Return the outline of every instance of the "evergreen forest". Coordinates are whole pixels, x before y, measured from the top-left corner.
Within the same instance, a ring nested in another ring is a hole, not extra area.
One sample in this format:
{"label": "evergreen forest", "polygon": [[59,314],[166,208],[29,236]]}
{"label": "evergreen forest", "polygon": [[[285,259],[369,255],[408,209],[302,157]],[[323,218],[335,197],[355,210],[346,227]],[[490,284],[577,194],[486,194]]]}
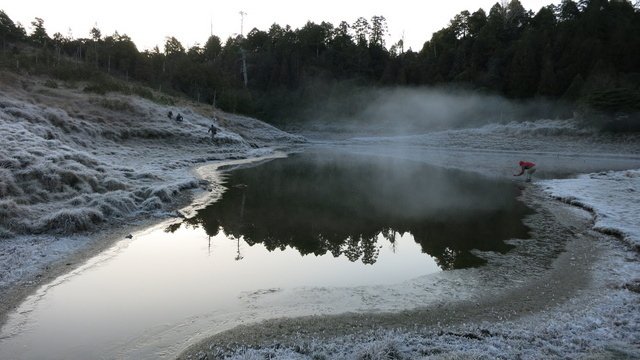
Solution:
{"label": "evergreen forest", "polygon": [[568,0],[533,11],[525,9],[519,0],[498,2],[487,10],[464,11],[454,15],[447,26],[433,34],[420,49],[406,49],[401,39],[393,44],[386,43],[387,27],[385,16],[360,17],[353,23],[308,23],[299,29],[274,23],[268,30],[253,29],[246,34],[223,40],[212,34],[204,44],[186,49],[176,37],[167,37],[163,47],[140,51],[130,37],[124,34],[105,35],[97,28],[90,29],[86,38],[47,33],[44,19],[36,17],[31,23],[29,33],[0,9],[0,69],[46,75],[59,81],[88,81],[85,90],[101,93],[112,91],[131,91],[160,101],[168,99],[153,93],[184,96],[199,102],[211,104],[222,110],[250,115],[271,122],[295,121],[315,106],[367,88],[421,87],[454,87],[516,99],[547,99],[560,101],[599,113],[636,118],[640,108],[640,4],[622,0]]}

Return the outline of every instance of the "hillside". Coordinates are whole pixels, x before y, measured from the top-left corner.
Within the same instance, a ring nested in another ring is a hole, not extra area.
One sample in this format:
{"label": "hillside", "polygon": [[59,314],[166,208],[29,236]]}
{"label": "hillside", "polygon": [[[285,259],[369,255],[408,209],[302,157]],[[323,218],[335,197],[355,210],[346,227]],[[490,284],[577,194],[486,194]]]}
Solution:
{"label": "hillside", "polygon": [[[166,42],[152,50],[141,51],[127,34],[104,34],[96,27],[87,30],[88,38],[75,38],[57,33],[49,36],[44,22],[61,20],[36,18],[30,34],[0,9],[0,38],[6,51],[0,52],[0,68],[43,73],[62,79],[89,79],[103,72],[142,82],[156,89],[178,93],[209,103],[216,103],[221,109],[255,116],[274,123],[288,123],[304,119],[315,120],[316,109],[332,104],[345,104],[339,109],[343,113],[360,110],[352,95],[371,88],[402,87],[455,87],[517,99],[546,99],[565,102],[581,110],[603,112],[602,127],[612,131],[635,132],[639,131],[640,91],[640,41],[640,10],[638,2],[601,0],[558,1],[539,8],[526,9],[519,0],[497,2],[489,8],[468,8],[452,15],[447,25],[427,38],[420,49],[405,48],[404,39],[394,39],[395,43],[386,43],[387,23],[384,16],[361,17],[352,23],[308,22],[302,27],[295,29],[286,24],[273,23],[269,29],[252,29],[246,33],[224,39],[212,34],[203,44],[186,47],[175,36],[166,36]],[[606,124],[609,118],[628,116],[621,124]]]}
{"label": "hillside", "polygon": [[[91,232],[106,231],[114,226],[130,224],[135,220],[174,215],[177,207],[193,189],[211,189],[209,184],[191,171],[198,163],[269,155],[281,148],[304,142],[303,138],[290,135],[254,119],[221,112],[210,107],[176,99],[171,100],[176,105],[163,105],[140,97],[113,93],[103,95],[86,92],[86,83],[55,83],[51,80],[0,72],[0,182],[0,288],[27,277],[52,262],[64,258],[92,241]],[[215,114],[218,132],[213,140],[208,132]],[[178,112],[185,118],[182,122],[174,120]],[[170,110],[174,113],[173,120],[166,116]]]}

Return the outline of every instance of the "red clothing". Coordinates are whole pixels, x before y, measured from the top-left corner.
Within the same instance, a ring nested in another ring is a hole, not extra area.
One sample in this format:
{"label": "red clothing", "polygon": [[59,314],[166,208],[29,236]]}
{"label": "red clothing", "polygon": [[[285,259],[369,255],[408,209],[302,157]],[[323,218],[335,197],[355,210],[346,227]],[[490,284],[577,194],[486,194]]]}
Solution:
{"label": "red clothing", "polygon": [[529,169],[535,166],[535,163],[523,161],[520,161],[519,164],[520,166],[526,168],[524,169]]}

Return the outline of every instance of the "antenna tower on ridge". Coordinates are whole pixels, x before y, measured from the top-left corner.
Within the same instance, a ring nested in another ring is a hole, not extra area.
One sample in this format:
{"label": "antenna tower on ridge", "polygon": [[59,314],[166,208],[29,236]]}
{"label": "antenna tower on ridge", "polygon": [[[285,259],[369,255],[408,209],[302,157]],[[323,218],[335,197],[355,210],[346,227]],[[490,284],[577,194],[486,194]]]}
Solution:
{"label": "antenna tower on ridge", "polygon": [[247,13],[243,11],[240,11],[239,13],[241,17],[241,31],[240,35],[243,36],[243,28],[244,20],[244,16],[248,14]]}

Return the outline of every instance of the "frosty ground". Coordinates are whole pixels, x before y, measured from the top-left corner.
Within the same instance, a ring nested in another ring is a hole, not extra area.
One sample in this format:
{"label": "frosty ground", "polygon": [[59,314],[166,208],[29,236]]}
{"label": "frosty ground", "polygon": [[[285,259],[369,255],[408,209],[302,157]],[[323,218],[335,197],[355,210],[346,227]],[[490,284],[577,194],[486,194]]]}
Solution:
{"label": "frosty ground", "polygon": [[[180,358],[209,358],[254,359],[271,358],[294,359],[446,359],[470,358],[491,359],[497,358],[510,359],[568,358],[621,359],[639,357],[640,291],[638,254],[633,245],[638,236],[631,231],[619,238],[604,235],[593,230],[592,213],[568,207],[561,201],[549,201],[547,190],[566,201],[574,201],[560,194],[581,185],[584,204],[596,210],[605,204],[592,201],[603,190],[582,178],[576,179],[545,181],[527,189],[522,199],[534,207],[537,213],[527,219],[527,224],[533,227],[533,241],[511,241],[516,247],[507,258],[497,254],[477,253],[490,261],[488,265],[472,274],[458,274],[439,280],[441,287],[459,287],[460,298],[440,296],[445,301],[429,302],[429,291],[415,304],[425,304],[417,309],[394,312],[385,306],[384,295],[376,306],[380,309],[332,316],[311,316],[267,321],[259,324],[242,326],[213,336],[188,350]],[[613,182],[619,179],[625,189],[639,189],[638,171],[608,173]],[[633,197],[618,206],[636,212]],[[481,291],[470,295],[464,292],[464,287],[482,287]],[[386,298],[394,298],[397,289],[389,288]],[[625,224],[622,219],[619,228],[634,224]],[[474,278],[480,284],[471,284]]]}
{"label": "frosty ground", "polygon": [[[545,165],[532,185],[523,184],[522,200],[537,211],[525,221],[532,229],[532,241],[510,241],[516,248],[505,257],[494,253],[476,253],[490,261],[484,268],[439,275],[402,284],[404,288],[368,289],[360,291],[363,305],[349,313],[332,315],[330,304],[324,304],[307,289],[291,296],[313,303],[307,316],[273,319],[215,334],[184,352],[179,358],[191,359],[216,358],[249,359],[275,358],[290,359],[321,359],[526,358],[639,358],[640,267],[638,255],[640,206],[636,193],[640,191],[639,154],[640,140],[635,136],[614,136],[583,128],[575,120],[540,120],[538,121],[488,125],[473,129],[441,131],[420,135],[387,137],[361,137],[331,142],[317,137],[318,146],[347,148],[351,152],[417,160],[441,166],[476,172],[484,176],[510,178],[518,159],[526,158]],[[333,292],[333,300],[352,301],[348,295],[340,296]],[[415,298],[405,288],[419,288]],[[482,289],[471,294],[464,289],[473,287]]]}
{"label": "frosty ground", "polygon": [[[274,295],[305,300],[302,306],[272,312],[271,320],[216,333],[180,356],[184,358],[381,358],[584,358],[639,357],[639,296],[638,225],[640,177],[636,169],[640,168],[640,139],[634,135],[613,136],[586,129],[573,120],[542,120],[488,125],[472,129],[449,130],[409,136],[375,137],[361,135],[343,140],[314,140],[314,146],[380,156],[399,157],[478,173],[482,176],[510,177],[521,157],[541,164],[535,183],[523,186],[523,199],[537,211],[525,221],[533,227],[532,241],[511,240],[516,247],[507,257],[492,253],[477,253],[490,262],[486,267],[425,278],[387,288],[339,290],[322,299],[321,292],[305,289]],[[187,216],[194,199],[213,202],[220,192],[215,173],[196,173],[193,169],[205,163],[274,156],[300,146],[305,139],[281,131],[253,119],[214,111],[211,107],[179,101],[170,106],[133,96],[85,94],[82,84],[64,84],[0,72],[0,254],[0,313],[3,318],[27,293],[137,229],[169,217]],[[347,314],[333,314],[335,302],[347,299],[354,306]],[[214,112],[220,120],[215,141],[207,133]],[[168,111],[185,116],[181,123],[167,117]],[[258,298],[254,305],[269,305],[269,296]],[[193,338],[201,340],[208,332],[204,330]],[[480,292],[463,291],[470,287],[482,288]]]}
{"label": "frosty ground", "polygon": [[[29,291],[80,264],[84,258],[96,253],[136,229],[177,214],[176,210],[188,203],[194,194],[220,190],[216,183],[200,178],[192,169],[199,164],[224,160],[271,156],[281,149],[289,149],[305,141],[302,137],[290,135],[257,120],[216,111],[209,106],[173,99],[175,105],[165,105],[135,96],[112,93],[102,95],[84,92],[88,84],[56,82],[52,80],[0,72],[0,252],[0,321]],[[216,115],[218,131],[213,140],[207,131]],[[169,110],[184,117],[181,123],[167,117]]]}

